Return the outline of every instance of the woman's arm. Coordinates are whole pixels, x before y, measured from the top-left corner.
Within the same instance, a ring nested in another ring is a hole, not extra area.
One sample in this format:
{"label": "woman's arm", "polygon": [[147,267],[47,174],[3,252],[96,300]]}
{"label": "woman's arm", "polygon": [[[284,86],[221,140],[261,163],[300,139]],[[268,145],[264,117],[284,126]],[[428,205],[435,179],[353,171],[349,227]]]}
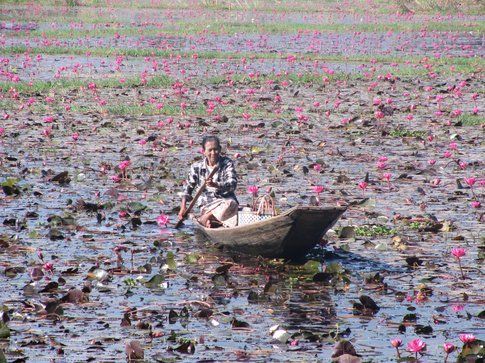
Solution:
{"label": "woman's arm", "polygon": [[227,159],[223,166],[221,173],[222,179],[220,184],[219,182],[219,192],[226,193],[235,192],[237,185],[237,174],[234,165],[233,160]]}

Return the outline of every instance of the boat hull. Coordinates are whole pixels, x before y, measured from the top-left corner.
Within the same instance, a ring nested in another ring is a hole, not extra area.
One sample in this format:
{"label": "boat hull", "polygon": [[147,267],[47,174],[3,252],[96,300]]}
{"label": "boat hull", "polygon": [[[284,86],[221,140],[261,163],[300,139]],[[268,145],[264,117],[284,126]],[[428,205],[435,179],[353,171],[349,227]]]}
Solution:
{"label": "boat hull", "polygon": [[279,257],[291,258],[304,255],[316,245],[328,230],[335,224],[347,208],[341,207],[306,207],[297,206],[279,215],[266,220],[246,225],[229,228],[221,228],[209,229],[204,227],[194,220],[195,225],[209,240],[230,250],[248,254],[274,258]]}

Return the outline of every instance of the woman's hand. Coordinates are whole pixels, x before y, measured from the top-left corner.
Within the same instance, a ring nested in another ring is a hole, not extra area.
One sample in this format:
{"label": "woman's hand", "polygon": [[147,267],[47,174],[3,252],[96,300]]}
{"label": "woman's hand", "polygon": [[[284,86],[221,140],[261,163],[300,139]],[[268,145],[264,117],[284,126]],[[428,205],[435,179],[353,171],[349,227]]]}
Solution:
{"label": "woman's hand", "polygon": [[219,184],[215,182],[211,179],[207,179],[205,183],[206,187],[210,187],[217,188],[219,187]]}

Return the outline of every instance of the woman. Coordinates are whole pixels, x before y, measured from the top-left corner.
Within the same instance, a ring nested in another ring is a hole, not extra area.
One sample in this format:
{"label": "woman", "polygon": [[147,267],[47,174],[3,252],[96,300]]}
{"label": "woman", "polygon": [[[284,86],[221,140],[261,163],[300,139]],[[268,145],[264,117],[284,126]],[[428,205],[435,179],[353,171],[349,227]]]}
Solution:
{"label": "woman", "polygon": [[[201,215],[198,219],[199,223],[209,228],[224,226],[235,226],[237,222],[238,201],[235,195],[235,191],[237,186],[237,175],[235,170],[233,161],[227,157],[221,155],[221,149],[220,140],[215,136],[205,136],[202,141],[202,146],[204,154],[204,159],[193,164],[185,185],[184,192],[178,217],[182,219],[186,209],[186,203],[192,201],[192,192],[205,184],[205,189],[197,201],[197,206],[201,207]],[[209,175],[216,166],[218,168],[213,177],[209,179]]]}

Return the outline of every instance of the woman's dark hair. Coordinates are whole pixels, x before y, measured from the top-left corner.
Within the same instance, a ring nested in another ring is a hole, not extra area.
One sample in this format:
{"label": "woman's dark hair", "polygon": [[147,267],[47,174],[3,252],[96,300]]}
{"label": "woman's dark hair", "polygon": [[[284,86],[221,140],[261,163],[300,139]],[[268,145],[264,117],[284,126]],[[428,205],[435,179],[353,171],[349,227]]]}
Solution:
{"label": "woman's dark hair", "polygon": [[216,142],[219,149],[221,149],[221,144],[219,138],[216,136],[214,136],[210,135],[212,136],[207,136],[203,137],[202,142],[202,147],[204,151],[205,149],[205,145],[209,142]]}

